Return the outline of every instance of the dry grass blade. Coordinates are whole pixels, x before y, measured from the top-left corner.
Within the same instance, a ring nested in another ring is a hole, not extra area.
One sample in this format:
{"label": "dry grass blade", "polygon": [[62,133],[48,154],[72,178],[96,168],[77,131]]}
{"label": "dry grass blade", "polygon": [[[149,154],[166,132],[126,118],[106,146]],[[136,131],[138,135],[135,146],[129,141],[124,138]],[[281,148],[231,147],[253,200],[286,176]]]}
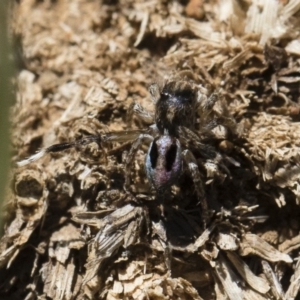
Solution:
{"label": "dry grass blade", "polygon": [[273,271],[271,267],[268,262],[264,261],[262,261],[262,265],[264,273],[266,277],[270,284],[271,290],[276,299],[284,300],[285,299],[283,290],[281,285],[276,275]]}
{"label": "dry grass blade", "polygon": [[240,280],[232,270],[232,269],[226,260],[225,258],[220,255],[215,263],[215,271],[224,289],[230,300],[242,300],[243,298],[243,292],[239,284]]}
{"label": "dry grass blade", "polygon": [[245,262],[237,255],[233,252],[228,251],[226,254],[229,259],[235,267],[238,272],[245,281],[246,282],[255,290],[262,294],[266,294],[270,289],[270,287],[265,279],[257,276],[253,273]]}
{"label": "dry grass blade", "polygon": [[292,261],[291,257],[288,255],[284,253],[282,253],[273,247],[257,235],[248,233],[244,235],[240,244],[240,248],[239,253],[243,256],[245,256],[251,254],[257,255],[269,261],[274,262],[283,261],[287,263],[291,263]]}
{"label": "dry grass blade", "polygon": [[292,277],[291,278],[290,284],[285,294],[285,299],[294,299],[298,295],[300,286],[300,261],[298,260],[296,265],[295,267],[295,271]]}

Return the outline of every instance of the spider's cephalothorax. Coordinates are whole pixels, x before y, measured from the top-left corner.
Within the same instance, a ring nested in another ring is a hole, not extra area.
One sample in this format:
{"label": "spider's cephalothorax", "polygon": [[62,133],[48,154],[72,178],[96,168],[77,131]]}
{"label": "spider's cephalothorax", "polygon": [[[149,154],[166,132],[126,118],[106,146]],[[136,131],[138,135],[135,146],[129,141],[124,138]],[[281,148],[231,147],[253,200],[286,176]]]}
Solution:
{"label": "spider's cephalothorax", "polygon": [[150,144],[145,160],[145,168],[147,177],[150,183],[160,195],[169,189],[178,179],[184,167],[189,172],[193,181],[196,194],[205,209],[206,205],[203,185],[198,166],[199,161],[194,157],[194,150],[205,168],[210,172],[218,169],[218,165],[222,164],[222,159],[213,146],[207,144],[207,137],[212,138],[214,128],[220,124],[224,127],[233,122],[230,118],[213,111],[214,105],[219,98],[217,92],[208,97],[202,93],[203,87],[190,80],[172,80],[166,81],[161,89],[156,83],[150,86],[149,91],[155,104],[155,111],[154,115],[146,111],[141,105],[134,103],[129,110],[130,117],[134,114],[143,121],[154,124],[146,129],[120,131],[88,136],[80,140],[62,144],[56,144],[44,149],[30,157],[18,163],[19,166],[23,166],[40,158],[46,154],[63,150],[73,147],[79,149],[84,145],[95,142],[103,147],[108,143],[115,142],[121,143],[131,141],[132,145],[125,162],[125,188],[130,187],[130,174],[132,163],[138,150],[143,143]]}
{"label": "spider's cephalothorax", "polygon": [[193,128],[195,123],[196,117],[196,112],[198,101],[198,92],[190,82],[186,81],[172,81],[165,84],[156,103],[155,112],[155,122],[158,129],[162,135],[166,130],[170,135],[176,135],[178,134],[177,130],[179,126],[184,126],[189,128]]}

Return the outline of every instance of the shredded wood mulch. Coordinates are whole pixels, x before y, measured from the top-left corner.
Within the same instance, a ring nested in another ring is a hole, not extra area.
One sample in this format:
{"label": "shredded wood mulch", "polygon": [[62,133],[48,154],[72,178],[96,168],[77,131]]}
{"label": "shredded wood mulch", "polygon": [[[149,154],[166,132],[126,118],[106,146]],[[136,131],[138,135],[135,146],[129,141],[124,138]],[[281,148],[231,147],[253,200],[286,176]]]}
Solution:
{"label": "shredded wood mulch", "polygon": [[259,1],[243,0],[208,1],[198,0],[183,1],[85,0],[23,0],[12,4],[11,29],[19,71],[16,79],[16,101],[11,110],[13,164],[50,145],[79,139],[88,135],[135,128],[146,128],[147,124],[136,119],[129,123],[126,114],[131,104],[136,102],[153,112],[154,107],[148,91],[148,86],[183,70],[192,73],[196,81],[209,91],[221,89],[221,109],[231,116],[235,123],[234,135],[227,135],[219,128],[220,141],[214,145],[221,155],[228,158],[227,170],[216,174],[199,166],[209,207],[207,224],[203,224],[190,177],[183,175],[167,197],[162,209],[156,205],[156,193],[150,189],[144,169],[146,145],[137,152],[130,176],[131,184],[129,191],[124,189],[125,176],[124,165],[131,144],[114,143],[102,148],[95,143],[49,155],[23,167],[13,167],[4,210],[4,232],[0,242],[0,299],[293,299],[299,297],[300,197],[300,5],[298,0]]}

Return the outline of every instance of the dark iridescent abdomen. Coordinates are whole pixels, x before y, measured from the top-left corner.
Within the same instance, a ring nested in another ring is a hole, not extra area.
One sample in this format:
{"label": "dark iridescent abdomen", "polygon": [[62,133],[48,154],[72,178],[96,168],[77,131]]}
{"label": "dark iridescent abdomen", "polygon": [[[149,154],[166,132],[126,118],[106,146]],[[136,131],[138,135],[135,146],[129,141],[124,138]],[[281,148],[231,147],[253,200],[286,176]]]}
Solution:
{"label": "dark iridescent abdomen", "polygon": [[181,146],[179,141],[177,138],[167,135],[163,135],[159,137],[154,139],[149,148],[147,155],[146,154],[145,167],[146,173],[148,178],[158,192],[159,191],[163,192],[168,188],[177,180],[181,172],[182,168],[182,161]]}

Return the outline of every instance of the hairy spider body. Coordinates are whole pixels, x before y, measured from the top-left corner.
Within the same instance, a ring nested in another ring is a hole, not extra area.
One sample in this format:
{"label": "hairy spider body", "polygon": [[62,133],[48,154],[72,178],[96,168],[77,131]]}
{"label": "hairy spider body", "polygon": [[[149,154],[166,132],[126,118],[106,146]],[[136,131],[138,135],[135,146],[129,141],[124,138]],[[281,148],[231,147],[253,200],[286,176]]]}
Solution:
{"label": "hairy spider body", "polygon": [[193,89],[191,83],[184,81],[171,81],[166,84],[161,91],[159,99],[156,103],[155,116],[155,123],[161,135],[166,131],[171,135],[177,136],[178,134],[177,130],[179,126],[183,126],[189,128],[193,128],[196,120],[197,96],[197,90]]}
{"label": "hairy spider body", "polygon": [[[215,171],[222,162],[222,157],[215,151],[213,146],[203,143],[204,139],[213,135],[211,130],[224,121],[225,126],[233,122],[231,118],[218,115],[212,109],[219,98],[217,92],[208,97],[201,92],[202,87],[189,80],[179,80],[171,79],[164,84],[161,90],[157,84],[150,85],[149,91],[155,104],[155,115],[149,113],[138,104],[134,103],[129,112],[130,117],[134,114],[142,120],[148,123],[154,123],[146,130],[131,130],[88,136],[78,141],[53,145],[18,163],[19,166],[23,166],[42,157],[47,153],[61,151],[73,147],[78,148],[82,145],[95,142],[104,147],[106,143],[131,141],[132,145],[125,163],[125,188],[130,187],[130,176],[131,166],[136,153],[142,144],[146,142],[150,144],[145,160],[145,169],[147,177],[150,183],[160,195],[164,194],[178,179],[185,165],[194,183],[195,190],[204,211],[207,207],[203,184],[198,166],[198,162],[192,152],[196,149],[201,155],[201,162],[209,174]],[[191,145],[193,150],[189,149]]]}
{"label": "hairy spider body", "polygon": [[163,191],[170,186],[175,183],[179,176],[181,172],[182,168],[182,163],[181,146],[179,140],[169,135],[163,135],[159,137],[154,139],[149,148],[148,152],[146,156],[145,165],[146,173],[149,180],[158,191]]}

